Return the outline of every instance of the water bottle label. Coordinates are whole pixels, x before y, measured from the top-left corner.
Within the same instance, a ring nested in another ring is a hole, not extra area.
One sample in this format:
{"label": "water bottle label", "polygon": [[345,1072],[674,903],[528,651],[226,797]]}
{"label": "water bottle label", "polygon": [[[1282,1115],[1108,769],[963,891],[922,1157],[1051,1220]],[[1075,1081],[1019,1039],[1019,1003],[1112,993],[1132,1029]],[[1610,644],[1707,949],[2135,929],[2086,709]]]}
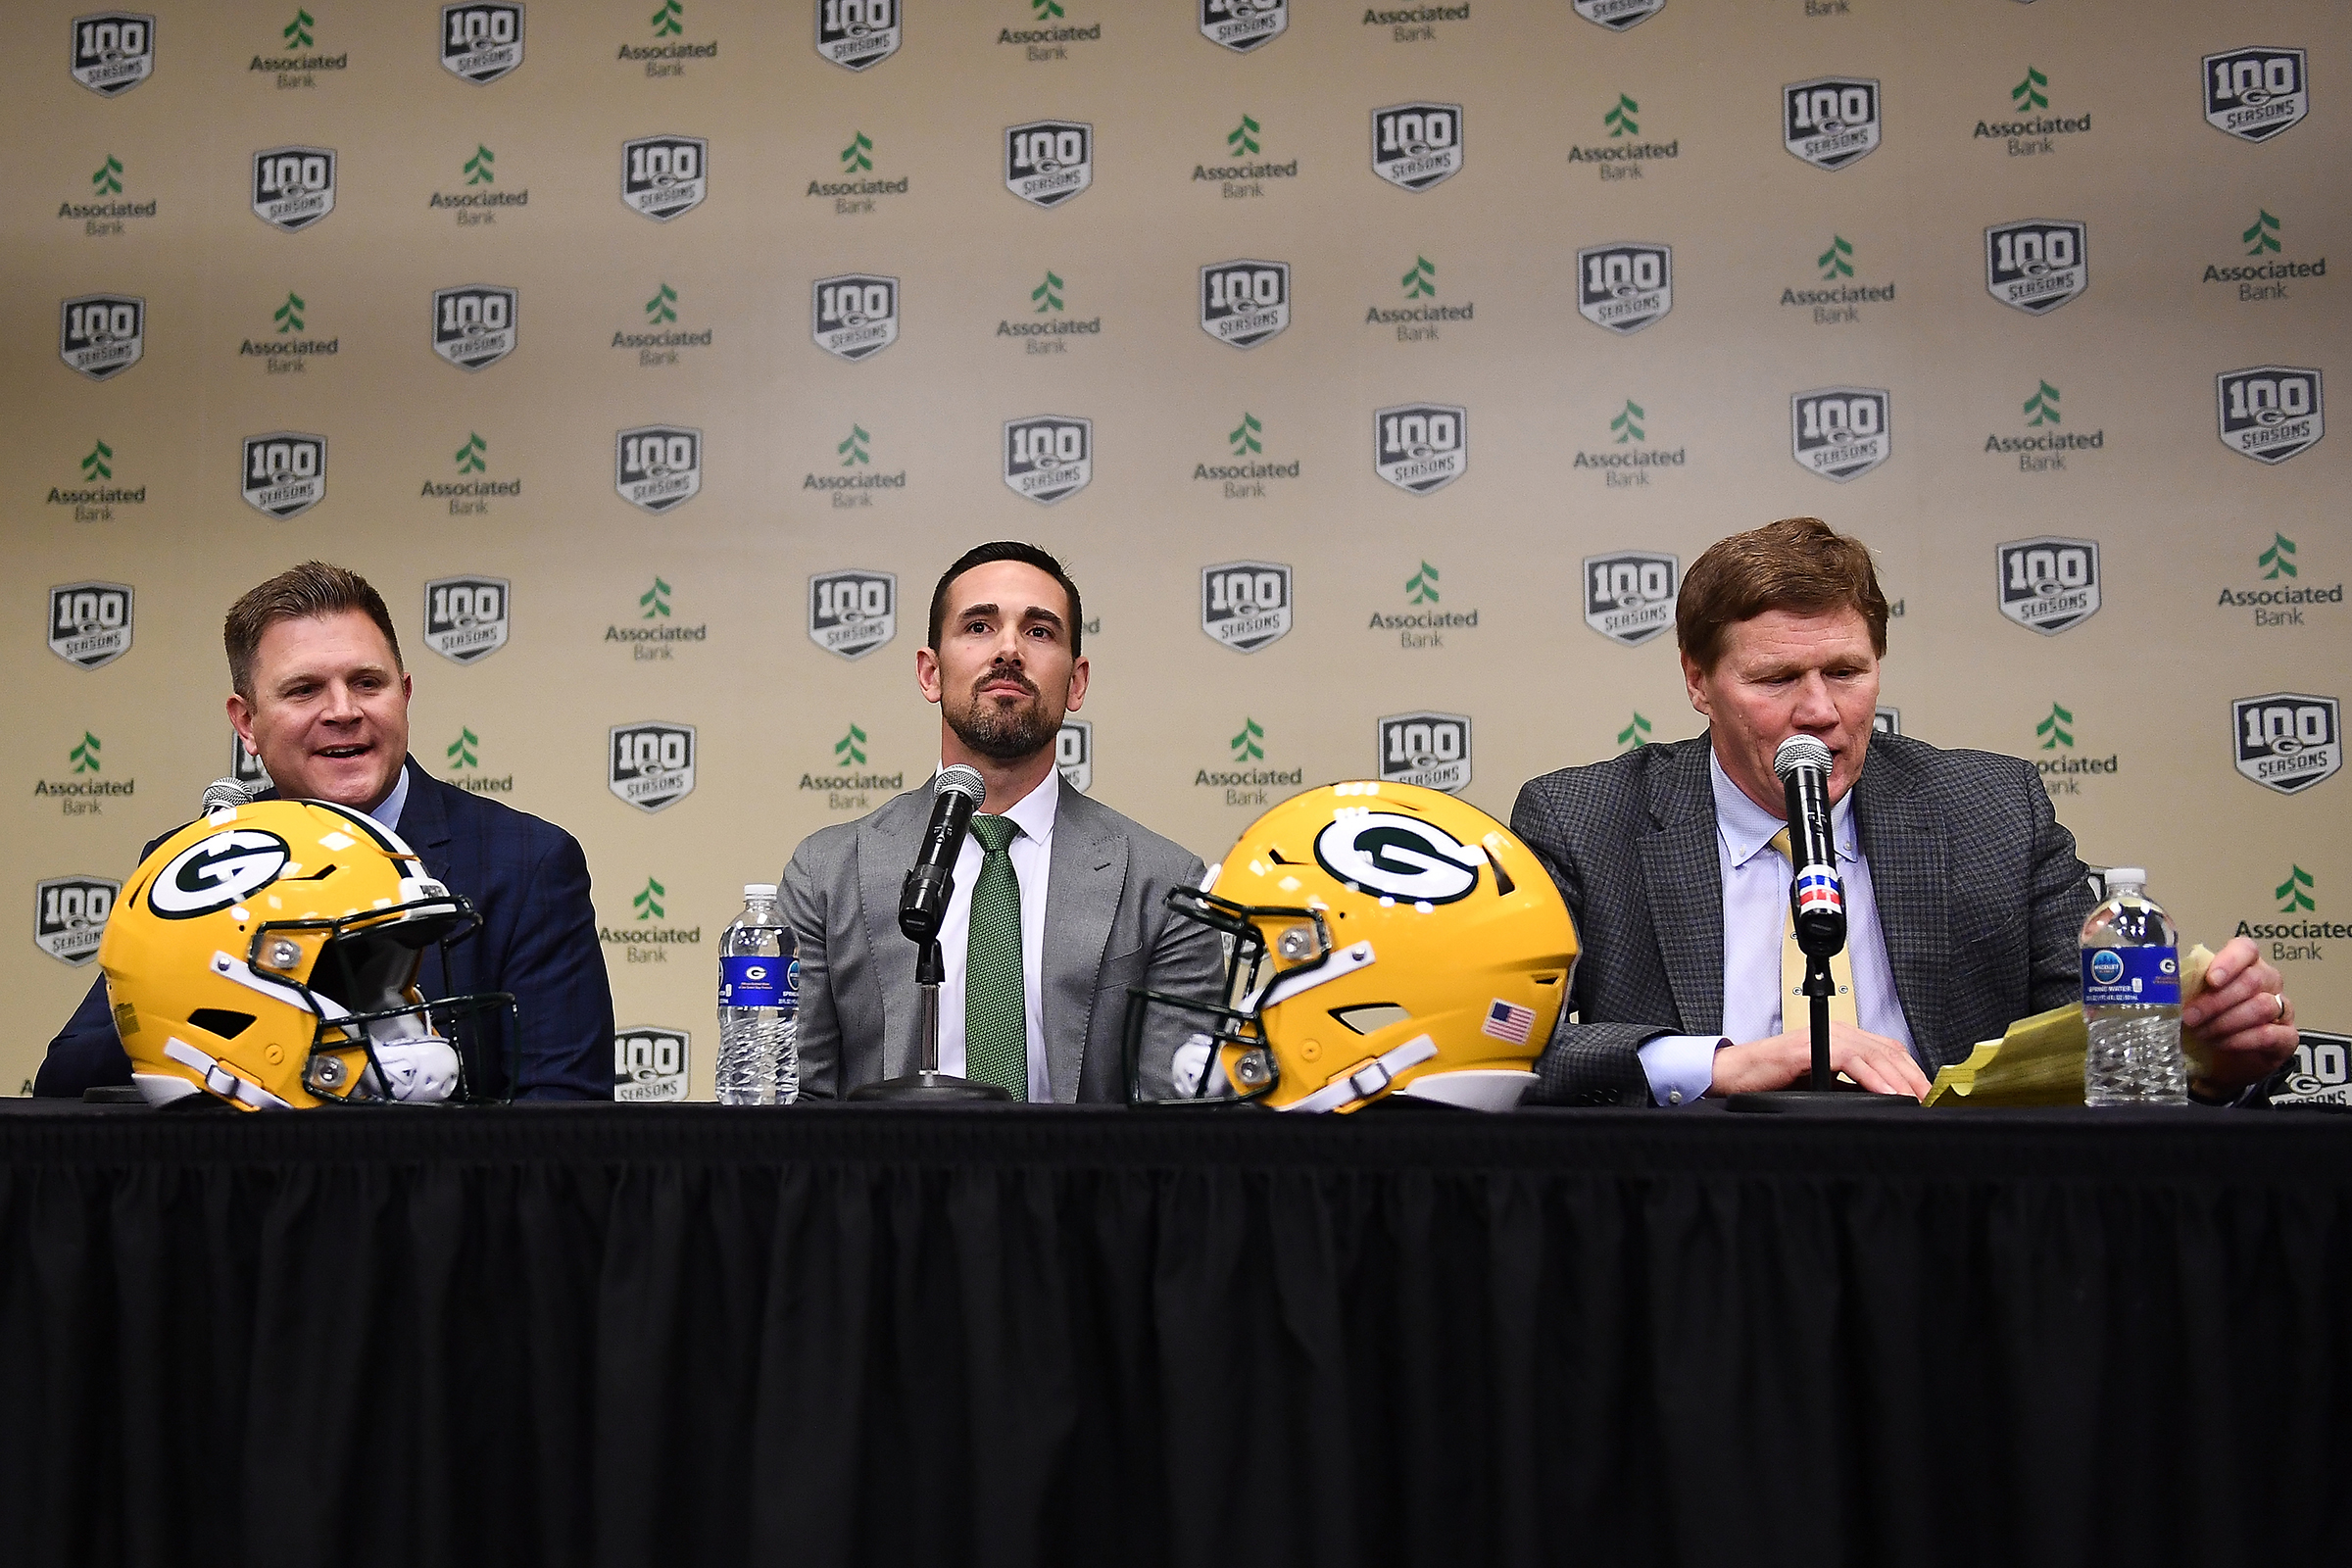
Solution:
{"label": "water bottle label", "polygon": [[2178,950],[2172,947],[2090,948],[2082,952],[2082,1000],[2085,1006],[2168,1006],[2180,1004]]}
{"label": "water bottle label", "polygon": [[720,958],[721,972],[718,1002],[722,1007],[772,1007],[797,1005],[798,959],[752,956]]}

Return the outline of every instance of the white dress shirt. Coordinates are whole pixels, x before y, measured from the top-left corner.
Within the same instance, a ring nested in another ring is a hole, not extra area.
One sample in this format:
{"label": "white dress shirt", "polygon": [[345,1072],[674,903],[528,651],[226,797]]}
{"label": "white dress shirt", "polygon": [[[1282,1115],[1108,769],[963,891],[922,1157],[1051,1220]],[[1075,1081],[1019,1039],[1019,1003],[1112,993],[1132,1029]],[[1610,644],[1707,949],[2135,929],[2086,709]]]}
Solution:
{"label": "white dress shirt", "polygon": [[[1052,840],[1057,811],[1060,777],[1056,767],[1023,799],[1002,813],[1022,829],[1005,851],[1018,881],[1028,1098],[1033,1104],[1053,1102],[1042,1029],[1042,964]],[[965,1076],[965,977],[972,891],[981,869],[985,854],[976,837],[967,836],[959,851],[954,873],[954,885],[939,933],[945,975],[940,991],[940,1071],[950,1076]]]}
{"label": "white dress shirt", "polygon": [[[1743,795],[1710,752],[1710,776],[1715,808],[1724,916],[1724,1010],[1722,1035],[1658,1037],[1640,1048],[1640,1056],[1657,1104],[1690,1104],[1703,1096],[1712,1080],[1712,1054],[1725,1045],[1768,1039],[1783,1032],[1782,953],[1785,938],[1791,865],[1769,842],[1785,822]],[[1851,790],[1831,811],[1847,914],[1847,955],[1852,970],[1857,1026],[1917,1051],[1893,984],[1867,860],[1861,853],[1852,819]]]}

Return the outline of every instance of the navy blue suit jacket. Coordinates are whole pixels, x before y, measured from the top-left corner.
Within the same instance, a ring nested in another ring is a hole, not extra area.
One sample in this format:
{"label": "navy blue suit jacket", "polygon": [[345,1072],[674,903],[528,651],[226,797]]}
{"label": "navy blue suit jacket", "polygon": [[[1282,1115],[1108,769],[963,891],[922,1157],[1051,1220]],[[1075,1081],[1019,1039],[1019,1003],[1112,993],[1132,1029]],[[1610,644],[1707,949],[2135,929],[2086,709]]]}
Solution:
{"label": "navy blue suit jacket", "polygon": [[[451,948],[446,975],[438,948],[426,949],[418,984],[426,998],[501,990],[514,995],[520,1030],[516,1099],[608,1099],[612,1096],[613,1016],[608,976],[597,933],[585,857],[576,839],[551,823],[431,778],[412,758],[407,760],[409,792],[397,830],[433,877],[471,900],[483,919],[479,929]],[[78,1097],[86,1087],[130,1084],[128,1060],[114,1031],[102,977],[50,1047],[35,1081],[37,1096]],[[505,1051],[494,1049],[474,1092],[505,1094]]]}

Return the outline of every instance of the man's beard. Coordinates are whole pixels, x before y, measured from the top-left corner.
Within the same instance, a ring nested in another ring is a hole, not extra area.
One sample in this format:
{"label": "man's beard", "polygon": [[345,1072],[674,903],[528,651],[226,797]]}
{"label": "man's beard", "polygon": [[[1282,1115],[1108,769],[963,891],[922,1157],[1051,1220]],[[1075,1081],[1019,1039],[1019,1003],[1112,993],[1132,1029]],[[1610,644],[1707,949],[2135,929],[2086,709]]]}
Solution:
{"label": "man's beard", "polygon": [[1059,728],[1058,715],[1050,718],[1038,688],[1017,671],[993,669],[976,684],[1007,679],[1022,683],[1029,700],[1008,710],[994,699],[974,698],[963,710],[947,710],[947,722],[966,748],[978,755],[1001,762],[1027,759],[1054,742]]}

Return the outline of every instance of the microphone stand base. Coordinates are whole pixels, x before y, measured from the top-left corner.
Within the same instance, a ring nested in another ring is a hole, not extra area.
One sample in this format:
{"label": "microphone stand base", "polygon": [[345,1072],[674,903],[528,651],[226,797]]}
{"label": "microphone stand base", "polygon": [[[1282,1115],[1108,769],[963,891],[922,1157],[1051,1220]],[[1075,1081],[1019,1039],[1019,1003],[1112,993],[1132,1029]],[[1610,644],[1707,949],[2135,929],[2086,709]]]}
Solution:
{"label": "microphone stand base", "polygon": [[919,1072],[893,1079],[859,1086],[849,1092],[849,1101],[942,1104],[991,1102],[1009,1102],[1009,1096],[999,1086],[934,1072]]}
{"label": "microphone stand base", "polygon": [[1726,1101],[1728,1110],[1760,1113],[1811,1113],[1867,1114],[1923,1109],[1921,1102],[1907,1095],[1850,1091],[1785,1090],[1733,1094]]}

